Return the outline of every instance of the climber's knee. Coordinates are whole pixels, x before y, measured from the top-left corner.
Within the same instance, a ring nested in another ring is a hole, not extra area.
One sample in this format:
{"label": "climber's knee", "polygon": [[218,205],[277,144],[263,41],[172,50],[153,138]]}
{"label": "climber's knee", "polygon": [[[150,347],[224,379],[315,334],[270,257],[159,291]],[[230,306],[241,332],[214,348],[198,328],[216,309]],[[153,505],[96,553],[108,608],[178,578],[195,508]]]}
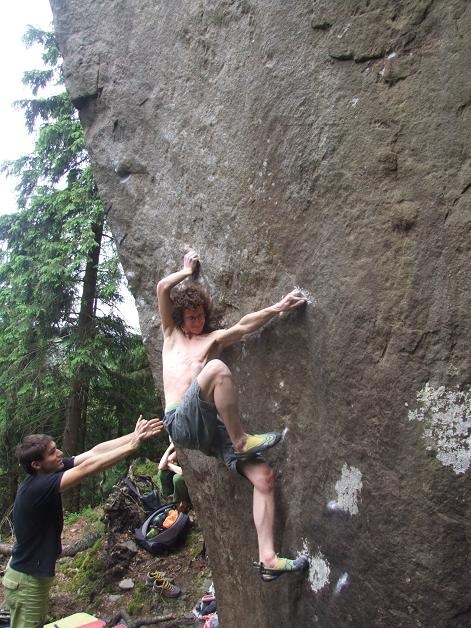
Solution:
{"label": "climber's knee", "polygon": [[238,467],[241,473],[253,484],[254,488],[263,493],[269,493],[274,492],[276,475],[275,471],[267,464],[258,462],[247,461],[245,462],[239,462]]}
{"label": "climber's knee", "polygon": [[197,378],[198,383],[205,398],[211,398],[213,390],[217,385],[221,385],[225,379],[232,378],[231,371],[223,361],[218,359],[213,359],[208,362],[199,374]]}

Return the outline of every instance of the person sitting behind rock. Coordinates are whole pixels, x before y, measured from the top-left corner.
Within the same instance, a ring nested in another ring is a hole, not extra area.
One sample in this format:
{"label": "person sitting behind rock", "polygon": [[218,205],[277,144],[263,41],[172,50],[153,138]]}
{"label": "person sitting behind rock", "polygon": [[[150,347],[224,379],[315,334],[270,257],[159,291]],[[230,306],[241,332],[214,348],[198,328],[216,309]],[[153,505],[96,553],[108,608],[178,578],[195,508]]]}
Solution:
{"label": "person sitting behind rock", "polygon": [[172,501],[179,504],[179,510],[185,512],[189,511],[191,503],[181,467],[177,464],[177,455],[173,443],[171,443],[163,455],[159,463],[158,480],[160,484],[162,495],[167,501]]}

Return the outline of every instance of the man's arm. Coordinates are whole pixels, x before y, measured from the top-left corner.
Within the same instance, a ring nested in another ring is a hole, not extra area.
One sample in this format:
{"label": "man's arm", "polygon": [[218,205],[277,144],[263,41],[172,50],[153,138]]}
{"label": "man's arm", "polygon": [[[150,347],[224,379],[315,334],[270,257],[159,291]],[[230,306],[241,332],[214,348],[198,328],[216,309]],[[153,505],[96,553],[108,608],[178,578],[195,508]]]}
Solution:
{"label": "man's arm", "polygon": [[[134,432],[99,444],[91,449],[74,457],[74,467],[78,466],[87,460],[94,456],[109,452],[128,444],[134,436]],[[142,418],[140,414],[138,421],[142,421],[142,428],[145,434],[148,430],[153,435],[159,433],[163,426],[162,421],[156,418],[147,421]]]}
{"label": "man's arm", "polygon": [[170,296],[172,288],[194,273],[197,269],[199,263],[198,256],[195,251],[191,250],[185,254],[182,269],[165,277],[158,282],[157,287],[157,293],[158,305],[161,319],[162,327],[164,334],[171,332],[175,327],[172,315],[173,309],[173,305]]}
{"label": "man's arm", "polygon": [[280,302],[256,312],[251,313],[245,316],[235,325],[226,330],[219,330],[215,332],[216,340],[221,348],[225,348],[241,340],[244,336],[253,332],[260,328],[279,313],[295,309],[306,303],[306,299],[300,291],[295,290],[286,295]]}
{"label": "man's arm", "polygon": [[164,470],[168,468],[168,460],[170,455],[174,450],[174,445],[175,444],[171,443],[164,453],[160,461],[158,466],[158,470]]}
{"label": "man's arm", "polygon": [[110,467],[119,462],[137,450],[142,442],[159,433],[162,428],[162,422],[155,420],[151,428],[149,422],[139,417],[134,432],[131,434],[116,440],[122,442],[116,447],[110,450],[107,446],[111,441],[101,444],[106,446],[104,451],[92,455],[82,460],[77,466],[76,461],[78,457],[73,461],[75,465],[72,469],[65,471],[62,475],[60,486],[60,491],[63,492],[77,485],[85,478],[105,470]]}

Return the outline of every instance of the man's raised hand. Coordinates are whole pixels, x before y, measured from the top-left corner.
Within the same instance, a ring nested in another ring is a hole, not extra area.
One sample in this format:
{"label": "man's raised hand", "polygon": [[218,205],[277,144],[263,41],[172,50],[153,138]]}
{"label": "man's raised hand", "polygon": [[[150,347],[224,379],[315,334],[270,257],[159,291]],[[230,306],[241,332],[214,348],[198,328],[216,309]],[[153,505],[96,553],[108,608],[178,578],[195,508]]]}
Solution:
{"label": "man's raised hand", "polygon": [[194,250],[190,250],[185,254],[183,264],[183,268],[188,271],[189,276],[190,275],[196,272],[198,268],[199,264],[199,256]]}
{"label": "man's raised hand", "polygon": [[155,418],[148,420],[146,420],[140,415],[136,423],[135,430],[134,429],[133,437],[137,444],[139,444],[148,439],[160,433],[163,428],[163,424],[162,420]]}
{"label": "man's raised hand", "polygon": [[303,305],[307,302],[306,298],[300,290],[296,289],[289,293],[274,306],[280,312],[288,311],[299,307]]}

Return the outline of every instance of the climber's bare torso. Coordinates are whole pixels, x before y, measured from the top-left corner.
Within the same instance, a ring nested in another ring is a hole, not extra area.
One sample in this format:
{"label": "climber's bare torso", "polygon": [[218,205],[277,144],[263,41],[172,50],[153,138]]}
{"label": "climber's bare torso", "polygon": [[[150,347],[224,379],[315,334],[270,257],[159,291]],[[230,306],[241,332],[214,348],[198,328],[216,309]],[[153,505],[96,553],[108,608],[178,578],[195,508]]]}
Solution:
{"label": "climber's bare torso", "polygon": [[209,360],[219,356],[221,349],[217,340],[218,332],[189,336],[184,334],[180,328],[176,327],[169,333],[164,335],[164,342],[162,354],[164,391],[166,404],[179,402],[192,382],[199,374]]}
{"label": "climber's bare torso", "polygon": [[197,378],[202,390],[203,398],[212,402],[214,383],[211,376],[206,379],[201,373],[209,361],[219,357],[223,349],[241,340],[245,335],[256,331],[279,313],[294,309],[305,303],[305,298],[298,290],[294,290],[274,305],[246,315],[237,323],[231,327],[210,332],[205,332],[207,312],[197,299],[186,301],[187,305],[180,306],[181,311],[174,309],[174,303],[170,297],[171,289],[194,274],[199,264],[197,253],[190,251],[185,255],[182,269],[163,278],[157,285],[157,295],[164,339],[162,358],[164,390],[166,405],[181,401],[185,393],[193,381]]}

